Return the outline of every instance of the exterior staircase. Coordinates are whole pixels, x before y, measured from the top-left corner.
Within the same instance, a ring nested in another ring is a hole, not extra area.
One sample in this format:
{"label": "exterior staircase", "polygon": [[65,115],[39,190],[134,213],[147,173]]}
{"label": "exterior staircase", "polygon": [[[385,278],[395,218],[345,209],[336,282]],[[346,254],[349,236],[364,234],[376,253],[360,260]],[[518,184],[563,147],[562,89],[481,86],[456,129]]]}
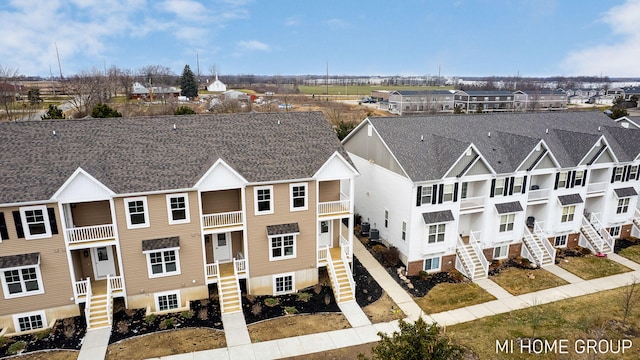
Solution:
{"label": "exterior staircase", "polygon": [[220,296],[220,302],[221,310],[222,314],[238,312],[242,310],[241,299],[239,284],[237,277],[234,275],[230,275],[232,276],[221,277],[218,283],[218,292]]}
{"label": "exterior staircase", "polygon": [[633,220],[633,224],[639,229],[640,229],[640,209],[636,208],[634,214]]}
{"label": "exterior staircase", "polygon": [[330,256],[327,262],[328,264],[327,268],[331,282],[335,298],[337,303],[341,303],[351,301],[355,301],[355,285],[351,271],[351,269],[343,256],[342,248],[331,248],[329,252]]}
{"label": "exterior staircase", "polygon": [[529,228],[525,226],[525,234],[523,238],[523,243],[531,257],[527,257],[540,267],[542,267],[555,264],[555,252],[548,242],[542,231],[536,225],[534,232],[531,232]]}
{"label": "exterior staircase", "polygon": [[87,329],[91,330],[111,326],[109,312],[112,307],[112,298],[109,298],[107,294],[96,294],[91,296],[91,298],[87,305],[89,308],[89,313]]}
{"label": "exterior staircase", "polygon": [[610,245],[605,241],[601,235],[587,218],[583,216],[582,222],[580,230],[583,237],[586,241],[588,246],[592,251],[596,252],[600,252],[604,254],[608,254],[614,252]]}
{"label": "exterior staircase", "polygon": [[488,269],[484,269],[480,256],[484,257],[484,254],[478,254],[474,248],[473,244],[461,244],[460,242],[456,248],[456,262],[459,262],[463,269],[462,273],[472,280],[480,279],[488,277]]}

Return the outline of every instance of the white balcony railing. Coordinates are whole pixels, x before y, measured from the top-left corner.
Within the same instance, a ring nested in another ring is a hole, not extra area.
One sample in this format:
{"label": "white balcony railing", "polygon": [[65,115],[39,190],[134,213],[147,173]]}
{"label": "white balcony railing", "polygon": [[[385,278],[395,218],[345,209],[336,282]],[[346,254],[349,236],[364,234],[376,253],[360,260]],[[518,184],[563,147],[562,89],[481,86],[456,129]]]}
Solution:
{"label": "white balcony railing", "polygon": [[329,255],[329,251],[327,246],[323,246],[323,247],[318,248],[317,254],[317,258],[318,266],[321,266],[326,265]]}
{"label": "white balcony railing", "polygon": [[470,239],[469,241],[476,254],[479,259],[484,272],[486,274],[488,273],[489,265],[488,261],[484,255],[481,244],[481,231],[470,231]]}
{"label": "white balcony railing", "polygon": [[79,227],[71,228],[66,230],[69,244],[74,244],[86,242],[95,241],[114,239],[114,233],[112,224],[105,224],[107,225],[102,225]]}
{"label": "white balcony railing", "polygon": [[345,254],[348,261],[351,261],[352,254],[351,247],[348,240],[341,235],[339,235],[339,240],[340,246]]}
{"label": "white balcony railing", "polygon": [[108,279],[108,285],[111,290],[112,293],[120,292],[124,291],[123,277],[121,276],[109,276]]}
{"label": "white balcony railing", "polygon": [[550,190],[548,189],[540,189],[536,190],[532,190],[528,191],[528,200],[530,201],[537,200],[541,200],[548,199]]}
{"label": "white balcony railing", "polygon": [[231,212],[218,213],[210,214],[206,214],[202,216],[203,226],[206,228],[210,228],[231,226],[242,225],[243,221],[242,211],[235,211]]}
{"label": "white balcony railing", "polygon": [[484,206],[485,201],[486,197],[484,196],[478,196],[480,197],[476,197],[461,199],[460,204],[460,210],[468,210],[480,208],[483,208]]}
{"label": "white balcony railing", "polygon": [[91,291],[91,287],[90,278],[87,278],[87,279],[76,281],[74,287],[76,299],[76,301],[78,297],[86,297]]}
{"label": "white balcony railing", "polygon": [[600,182],[598,183],[588,184],[587,189],[587,193],[590,194],[595,193],[604,192],[606,188],[606,182]]}
{"label": "white balcony railing", "polygon": [[348,213],[350,210],[350,200],[346,199],[346,200],[323,202],[318,203],[318,215],[328,215],[344,213]]}
{"label": "white balcony railing", "polygon": [[219,277],[219,265],[217,261],[215,263],[211,264],[206,264],[205,267],[206,274],[208,282],[214,282],[210,280],[213,280],[218,281]]}
{"label": "white balcony railing", "polygon": [[247,274],[247,266],[246,259],[240,258],[235,258],[233,259],[234,265],[234,269],[236,276],[246,276]]}

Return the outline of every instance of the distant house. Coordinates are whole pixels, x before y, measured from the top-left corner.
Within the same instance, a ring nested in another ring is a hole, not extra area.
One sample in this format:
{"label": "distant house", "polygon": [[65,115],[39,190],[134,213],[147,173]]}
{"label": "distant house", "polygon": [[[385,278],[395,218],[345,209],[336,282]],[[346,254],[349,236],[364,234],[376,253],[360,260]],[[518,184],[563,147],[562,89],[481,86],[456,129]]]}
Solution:
{"label": "distant house", "polygon": [[207,86],[207,90],[211,92],[223,92],[227,91],[227,88],[225,84],[218,79],[218,75],[216,73],[215,79],[212,83]]}
{"label": "distant house", "polygon": [[153,98],[175,98],[180,96],[180,90],[175,87],[160,87],[162,86],[148,88],[138,82],[135,82],[132,87],[131,99],[149,99],[153,100]]}
{"label": "distant house", "polygon": [[558,89],[554,90],[546,89],[541,89],[539,90],[525,90],[527,91],[519,90],[514,93],[514,104],[517,111],[548,110],[566,110],[568,101],[567,94],[564,90]]}

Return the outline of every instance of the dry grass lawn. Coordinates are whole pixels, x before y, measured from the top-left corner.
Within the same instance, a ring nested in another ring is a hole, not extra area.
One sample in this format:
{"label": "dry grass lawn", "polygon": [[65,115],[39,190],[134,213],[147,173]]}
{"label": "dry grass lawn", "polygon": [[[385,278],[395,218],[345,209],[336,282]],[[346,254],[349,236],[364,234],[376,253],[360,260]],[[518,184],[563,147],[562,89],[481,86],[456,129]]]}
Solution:
{"label": "dry grass lawn", "polygon": [[619,252],[619,255],[624,257],[630,260],[640,264],[640,245],[634,245],[636,246],[631,246],[624,249]]}
{"label": "dry grass lawn", "polygon": [[427,295],[421,298],[414,298],[414,300],[426,314],[432,314],[491,301],[496,299],[477,284],[464,282],[455,284],[449,283],[442,283],[437,285],[427,293]]}
{"label": "dry grass lawn", "polygon": [[533,270],[528,270],[511,267],[503,270],[497,275],[491,277],[491,279],[511,294],[515,295],[519,295],[527,293],[555,287],[567,284],[566,281],[543,269]]}
{"label": "dry grass lawn", "polygon": [[54,351],[39,351],[41,352],[23,354],[11,359],[30,360],[73,360],[78,359],[79,351],[52,350]]}
{"label": "dry grass lawn", "polygon": [[618,263],[606,258],[601,258],[591,255],[581,257],[569,257],[559,263],[560,267],[583,279],[588,280],[617,274],[631,271],[632,270]]}
{"label": "dry grass lawn", "polygon": [[388,322],[405,318],[406,315],[397,305],[385,291],[383,295],[375,302],[363,308],[363,311],[372,323],[379,323]]}
{"label": "dry grass lawn", "polygon": [[327,313],[325,314],[305,314],[286,316],[248,325],[247,327],[252,342],[260,342],[291,337],[318,333],[347,328],[351,327],[346,318],[341,313]]}

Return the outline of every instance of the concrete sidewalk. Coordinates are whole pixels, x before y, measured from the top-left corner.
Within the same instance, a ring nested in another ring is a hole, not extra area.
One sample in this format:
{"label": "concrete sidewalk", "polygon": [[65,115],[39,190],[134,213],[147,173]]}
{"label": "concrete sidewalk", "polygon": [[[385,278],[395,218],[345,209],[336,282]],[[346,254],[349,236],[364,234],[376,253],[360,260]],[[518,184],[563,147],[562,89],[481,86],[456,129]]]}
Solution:
{"label": "concrete sidewalk", "polygon": [[101,328],[87,331],[79,353],[78,360],[92,360],[105,358],[109,340],[111,333],[111,327]]}

